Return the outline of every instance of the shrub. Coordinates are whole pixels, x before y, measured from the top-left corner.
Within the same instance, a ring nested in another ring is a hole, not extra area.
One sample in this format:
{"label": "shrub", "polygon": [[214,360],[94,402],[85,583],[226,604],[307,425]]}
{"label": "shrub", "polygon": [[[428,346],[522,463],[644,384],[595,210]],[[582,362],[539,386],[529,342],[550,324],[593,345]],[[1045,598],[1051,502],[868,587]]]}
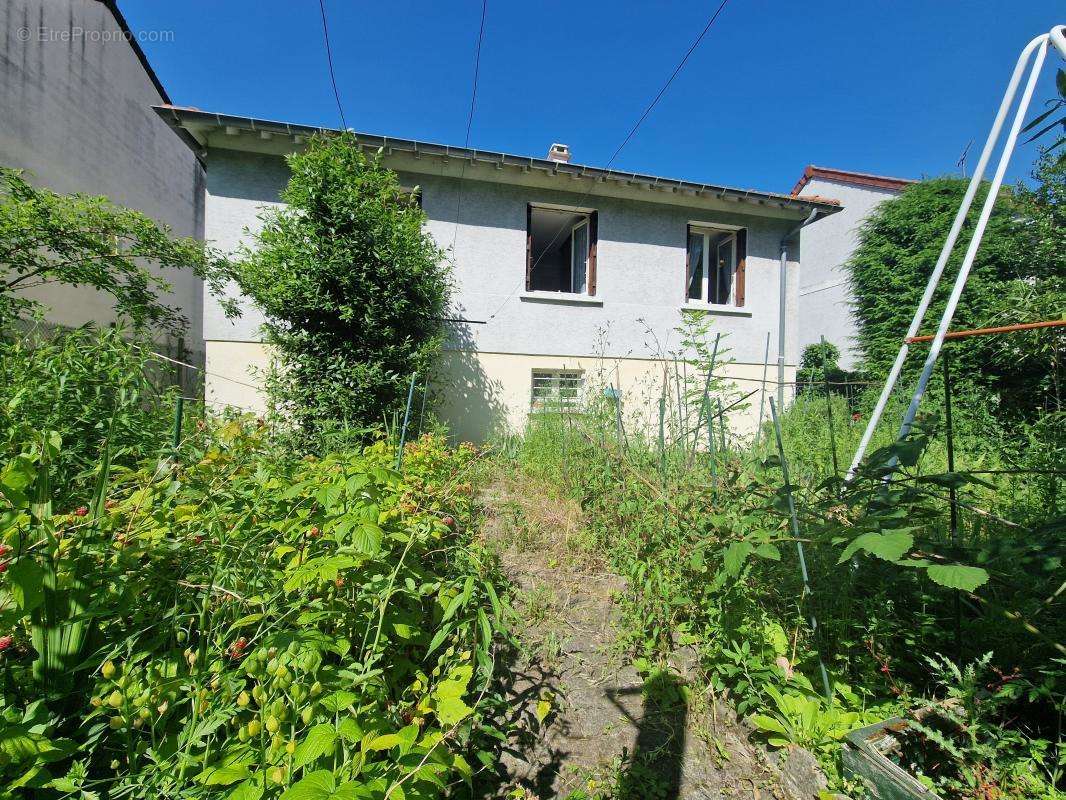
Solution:
{"label": "shrub", "polygon": [[72,330],[57,329],[48,335],[38,328],[24,329],[17,338],[0,338],[0,458],[7,459],[19,454],[27,442],[38,441],[43,431],[55,432],[64,444],[50,464],[51,497],[71,508],[87,503],[92,485],[92,473],[107,438],[113,465],[132,468],[146,460],[157,459],[170,446],[174,404],[179,388],[166,385],[168,376],[151,357],[151,344],[141,337],[127,338],[128,330],[83,328]]}
{"label": "shrub", "polygon": [[[939,178],[911,185],[899,196],[881,204],[862,226],[860,241],[848,264],[858,325],[857,340],[862,351],[865,370],[872,375],[887,375],[968,185],[963,179]],[[953,320],[953,327],[959,329],[1037,321],[1061,314],[1066,297],[1064,284],[1066,240],[1063,206],[1066,160],[1045,156],[1034,175],[1040,185],[1037,189],[1004,189],[996,205]],[[1044,333],[969,339],[952,348],[958,387],[982,388],[985,399],[990,391],[1004,421],[1031,418],[1047,405],[1045,401],[1054,390],[1062,339],[1047,352],[1031,347]],[[926,317],[929,329],[940,317],[966,247],[960,245],[953,254]],[[913,379],[923,360],[920,354],[909,360],[903,380]],[[980,191],[967,226],[971,232],[984,196]],[[965,228],[961,243],[969,240]]]}
{"label": "shrub", "polygon": [[[158,271],[166,269],[190,269],[218,294],[231,272],[228,261],[196,239],[171,237],[170,231],[140,212],[114,205],[106,198],[78,194],[64,195],[33,186],[16,171],[0,166],[0,327],[6,327],[15,317],[42,310],[42,305],[21,293],[53,283],[92,288],[111,296],[118,316],[127,318],[138,328],[155,328],[179,333],[187,324],[179,310],[160,302],[158,295],[170,288]],[[228,313],[237,313],[233,302],[223,304]]]}
{"label": "shrub", "polygon": [[423,230],[425,216],[416,203],[404,195],[395,175],[381,165],[379,156],[366,156],[350,134],[312,139],[306,151],[289,157],[291,178],[281,197],[287,206],[265,212],[254,250],[245,251],[239,270],[239,285],[267,315],[266,336],[278,359],[266,386],[277,409],[294,423],[297,447],[314,451],[322,437],[342,431],[361,436],[402,404],[410,374],[428,369],[439,346],[449,286],[441,252]]}
{"label": "shrub", "polygon": [[298,461],[272,459],[261,427],[233,420],[186,445],[172,473],[152,469],[111,475],[105,457],[97,470],[97,494],[86,510],[58,514],[32,501],[43,461],[56,455],[54,442],[23,452],[4,467],[0,481],[0,524],[6,604],[0,612],[0,740],[5,744],[0,774],[6,787],[84,796],[276,798],[288,790],[288,797],[433,797],[446,785],[471,780],[473,755],[492,719],[484,689],[492,676],[501,608],[493,586],[493,567],[472,548],[469,475],[478,455],[472,449],[448,450],[441,440],[424,436],[408,448],[406,477],[389,470],[393,454],[383,446]]}

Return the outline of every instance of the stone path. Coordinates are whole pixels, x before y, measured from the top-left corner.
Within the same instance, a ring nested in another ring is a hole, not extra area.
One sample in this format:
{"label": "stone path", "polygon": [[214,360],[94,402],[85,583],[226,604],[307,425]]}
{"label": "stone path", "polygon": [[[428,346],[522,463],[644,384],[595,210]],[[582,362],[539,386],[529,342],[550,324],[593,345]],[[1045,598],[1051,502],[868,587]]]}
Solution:
{"label": "stone path", "polygon": [[748,731],[735,718],[730,707],[707,696],[692,672],[695,660],[678,655],[666,669],[651,676],[640,675],[616,645],[618,615],[614,599],[626,591],[625,581],[588,557],[575,543],[582,535],[580,510],[527,479],[499,478],[483,494],[485,542],[498,552],[502,566],[516,590],[514,599],[522,648],[504,684],[520,732],[508,745],[499,782],[482,790],[482,798],[625,800],[766,799],[798,796],[782,788],[781,775],[762,750],[748,741]]}

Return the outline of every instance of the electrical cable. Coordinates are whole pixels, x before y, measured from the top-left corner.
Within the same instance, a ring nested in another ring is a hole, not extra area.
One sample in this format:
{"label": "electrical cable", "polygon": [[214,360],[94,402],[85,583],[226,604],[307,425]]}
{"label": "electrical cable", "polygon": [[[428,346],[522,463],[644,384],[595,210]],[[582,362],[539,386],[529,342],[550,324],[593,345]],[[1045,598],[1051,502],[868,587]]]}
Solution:
{"label": "electrical cable", "polygon": [[[648,116],[658,103],[716,21],[730,0],[722,0],[698,36],[686,52],[666,81],[656,94],[623,140],[618,146],[605,166],[604,171],[609,173],[613,164],[624,148],[632,139]],[[536,261],[530,266],[530,272],[534,269],[543,257],[549,251],[566,228],[565,223],[560,228]],[[487,319],[492,320],[525,282],[524,277]],[[593,193],[596,184],[594,181],[576,205],[580,207]],[[608,175],[602,180],[607,181]]]}

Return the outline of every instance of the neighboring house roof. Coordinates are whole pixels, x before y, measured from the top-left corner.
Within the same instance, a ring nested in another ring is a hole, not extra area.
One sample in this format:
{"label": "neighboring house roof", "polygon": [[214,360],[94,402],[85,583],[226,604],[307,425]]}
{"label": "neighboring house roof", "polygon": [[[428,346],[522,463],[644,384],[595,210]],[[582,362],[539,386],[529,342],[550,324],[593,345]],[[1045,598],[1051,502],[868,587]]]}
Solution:
{"label": "neighboring house roof", "polygon": [[838,169],[808,165],[805,170],[803,175],[793,188],[791,194],[796,197],[813,178],[822,178],[833,181],[855,185],[898,191],[903,190],[906,186],[918,182],[910,179],[870,174]]}
{"label": "neighboring house roof", "polygon": [[[701,197],[726,203],[741,203],[764,207],[764,211],[781,216],[809,215],[813,210],[824,216],[841,210],[840,202],[823,198],[801,198],[790,195],[726,187],[638,173],[632,173],[546,159],[356,132],[352,131],[359,143],[366,148],[383,148],[387,154],[400,153],[416,159],[428,157],[490,167],[499,170],[509,169],[527,173],[535,172],[555,180],[572,181],[570,191],[580,191],[584,180],[619,183],[638,191],[665,193]],[[272,140],[283,139],[288,150],[317,133],[339,132],[338,130],[201,111],[197,109],[167,105],[155,107],[158,114],[172,126],[187,131],[205,148],[213,135],[212,145],[265,152],[279,152]],[[254,132],[258,136],[239,139],[241,132]],[[241,146],[235,147],[231,142],[241,141]]]}

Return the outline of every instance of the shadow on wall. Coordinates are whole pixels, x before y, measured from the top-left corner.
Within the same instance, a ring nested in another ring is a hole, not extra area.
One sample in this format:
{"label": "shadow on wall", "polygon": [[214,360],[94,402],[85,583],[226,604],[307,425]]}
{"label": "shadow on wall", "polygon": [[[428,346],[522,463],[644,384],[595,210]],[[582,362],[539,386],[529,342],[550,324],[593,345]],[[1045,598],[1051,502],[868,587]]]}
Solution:
{"label": "shadow on wall", "polygon": [[459,441],[485,442],[509,433],[503,385],[499,380],[489,379],[482,366],[467,324],[453,323],[451,333],[442,354],[439,378],[433,400],[433,406],[440,418],[447,423],[451,437]]}

